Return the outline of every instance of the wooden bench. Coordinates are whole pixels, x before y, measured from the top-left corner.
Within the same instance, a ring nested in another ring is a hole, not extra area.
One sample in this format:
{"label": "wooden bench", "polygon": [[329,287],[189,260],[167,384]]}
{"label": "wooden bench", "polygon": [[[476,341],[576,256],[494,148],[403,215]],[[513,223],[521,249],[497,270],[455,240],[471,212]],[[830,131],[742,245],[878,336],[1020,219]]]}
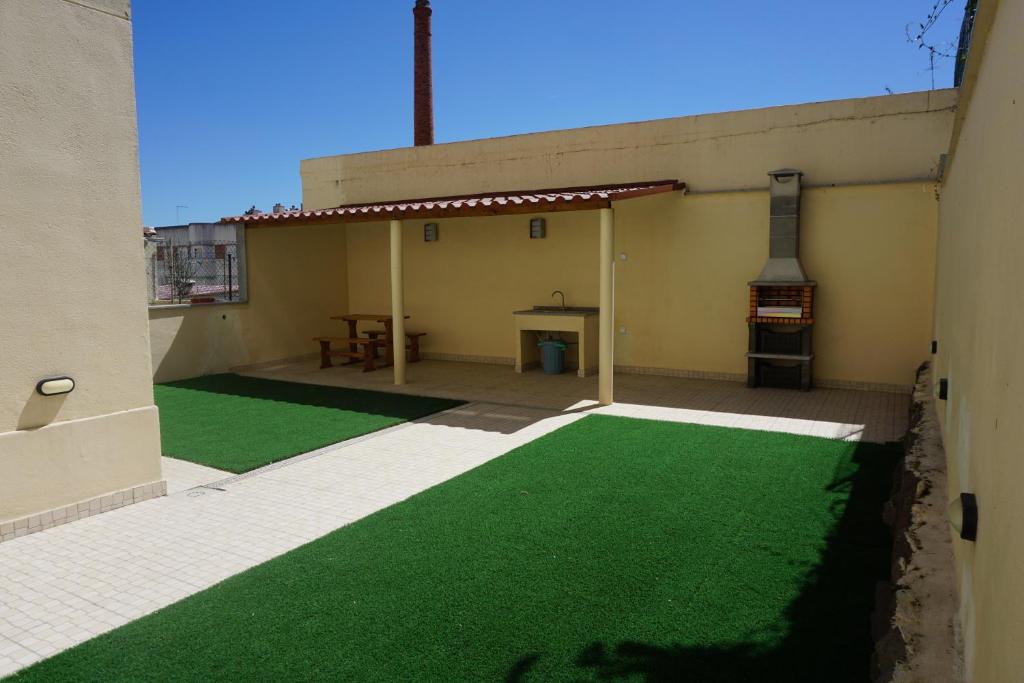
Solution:
{"label": "wooden bench", "polygon": [[[350,364],[362,359],[364,366],[363,371],[366,372],[375,370],[376,349],[383,345],[383,341],[375,338],[341,337],[322,336],[313,338],[313,340],[320,343],[321,369],[332,367],[331,357],[335,356],[351,358]],[[348,345],[348,349],[331,349],[331,342]],[[360,345],[363,349],[359,350]]]}
{"label": "wooden bench", "polygon": [[[417,362],[421,360],[420,355],[419,343],[419,338],[426,335],[426,333],[420,332],[406,332],[405,335],[408,341],[405,347],[409,352],[409,362]],[[372,339],[377,339],[386,335],[386,330],[370,330],[365,333]]]}

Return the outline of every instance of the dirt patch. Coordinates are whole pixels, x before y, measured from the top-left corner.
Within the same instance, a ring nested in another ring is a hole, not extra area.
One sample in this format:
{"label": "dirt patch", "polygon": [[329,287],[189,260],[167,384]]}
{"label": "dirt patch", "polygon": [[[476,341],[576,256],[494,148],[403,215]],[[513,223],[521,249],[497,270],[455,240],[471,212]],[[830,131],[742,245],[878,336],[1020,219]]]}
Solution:
{"label": "dirt patch", "polygon": [[879,587],[874,627],[876,636],[875,682],[932,683],[943,681],[963,681],[962,658],[955,636],[954,624],[957,605],[951,536],[946,517],[947,499],[946,460],[935,409],[930,364],[926,363],[919,369],[912,402],[910,429],[907,436],[905,456],[896,477],[893,496],[886,509],[886,520],[892,528],[894,540],[891,582]]}

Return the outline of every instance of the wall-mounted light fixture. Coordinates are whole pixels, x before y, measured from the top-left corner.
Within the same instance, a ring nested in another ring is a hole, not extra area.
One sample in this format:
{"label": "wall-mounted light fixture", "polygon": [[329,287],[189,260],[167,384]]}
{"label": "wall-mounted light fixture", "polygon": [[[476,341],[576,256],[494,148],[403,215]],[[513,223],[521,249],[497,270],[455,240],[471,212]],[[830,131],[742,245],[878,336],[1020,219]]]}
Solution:
{"label": "wall-mounted light fixture", "polygon": [[36,384],[36,390],[40,395],[47,396],[51,396],[70,393],[75,387],[75,383],[73,379],[69,377],[55,377],[41,380]]}
{"label": "wall-mounted light fixture", "polygon": [[949,387],[949,383],[948,378],[942,378],[939,380],[938,393],[938,398],[941,400],[948,400]]}
{"label": "wall-mounted light fixture", "polygon": [[977,537],[978,521],[978,510],[976,496],[971,493],[961,493],[959,497],[953,500],[950,504],[947,511],[949,522],[953,529],[957,532],[962,540],[975,541]]}
{"label": "wall-mounted light fixture", "polygon": [[938,343],[937,340],[932,340],[931,343],[931,354],[934,354],[933,355],[937,353],[937,347]]}
{"label": "wall-mounted light fixture", "polygon": [[439,237],[439,225],[436,223],[428,223],[424,225],[424,242],[431,242],[438,241]]}
{"label": "wall-mounted light fixture", "polygon": [[530,220],[530,239],[542,239],[546,237],[546,220],[543,218],[534,218]]}

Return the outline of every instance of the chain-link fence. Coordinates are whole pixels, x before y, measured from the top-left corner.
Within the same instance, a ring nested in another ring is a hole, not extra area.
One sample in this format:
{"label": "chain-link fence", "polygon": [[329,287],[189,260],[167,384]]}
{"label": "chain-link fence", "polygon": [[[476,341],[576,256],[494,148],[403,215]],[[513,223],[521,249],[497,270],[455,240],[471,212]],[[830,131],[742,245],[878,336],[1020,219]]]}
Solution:
{"label": "chain-link fence", "polygon": [[235,241],[210,241],[194,242],[156,237],[146,241],[146,263],[149,305],[162,305],[233,302],[243,301],[245,293],[244,272],[244,255],[240,244]]}

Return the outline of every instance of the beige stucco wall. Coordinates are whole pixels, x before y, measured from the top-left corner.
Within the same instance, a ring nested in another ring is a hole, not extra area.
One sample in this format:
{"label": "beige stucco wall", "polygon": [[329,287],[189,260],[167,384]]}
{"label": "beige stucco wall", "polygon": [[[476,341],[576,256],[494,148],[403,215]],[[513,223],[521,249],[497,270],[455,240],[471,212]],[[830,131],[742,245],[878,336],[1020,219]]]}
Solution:
{"label": "beige stucco wall", "polygon": [[[548,215],[548,238],[541,241],[528,239],[528,217],[495,217],[487,219],[455,219],[441,222],[439,242],[424,243],[421,223],[406,222],[403,226],[405,277],[405,308],[411,317],[407,328],[429,334],[422,342],[424,350],[441,353],[503,358],[509,362],[515,356],[513,311],[549,302],[552,289],[563,289],[570,305],[598,306],[597,215],[591,211]],[[358,312],[390,312],[389,239],[388,223],[361,223],[346,226],[349,258],[348,286],[350,310]]]}
{"label": "beige stucco wall", "polygon": [[323,208],[340,204],[504,190],[575,186],[673,178],[683,180],[696,192],[767,188],[766,171],[791,166],[806,173],[805,181],[814,185],[855,184],[934,178],[940,154],[945,153],[957,97],[953,89],[788,106],[577,129],[304,160],[301,164],[304,208]]}
{"label": "beige stucco wall", "polygon": [[1021,680],[1024,665],[1024,537],[1024,459],[1020,448],[1024,440],[1024,280],[1021,273],[1024,260],[1024,199],[1021,163],[1024,156],[1024,47],[1019,30],[1024,24],[1024,2],[981,2],[964,85],[964,107],[958,119],[954,153],[941,190],[936,315],[936,377],[949,377],[949,401],[938,403],[948,461],[950,498],[965,490],[978,496],[980,524],[976,544],[955,539],[966,665],[969,680],[979,683]]}
{"label": "beige stucco wall", "polygon": [[[930,337],[936,207],[933,179],[952,124],[956,92],[937,91],[692,117],[307,160],[301,166],[306,209],[370,200],[474,192],[490,189],[577,185],[640,179],[677,178],[687,182],[694,193],[617,203],[617,252],[627,253],[617,272],[617,364],[733,375],[744,374],[746,282],[757,275],[768,253],[767,170],[785,165],[805,170],[803,253],[806,269],[820,281],[815,369],[819,380],[909,386]],[[309,336],[338,329],[325,319],[333,311],[389,311],[387,229],[384,224],[249,229],[250,304],[151,312],[155,378],[169,380],[309,353]],[[548,215],[550,237],[539,242],[526,239],[526,217],[445,220],[439,243],[423,243],[420,222],[406,224],[406,304],[428,353],[509,359],[515,354],[511,311],[547,302],[552,289],[564,289],[573,305],[597,305],[597,216],[585,212]],[[254,235],[273,242],[264,259]]]}
{"label": "beige stucco wall", "polygon": [[328,316],[344,313],[347,306],[346,247],[344,227],[338,224],[299,227],[257,227],[246,230],[246,251],[248,303],[239,304],[204,305],[151,309],[149,317],[154,380],[161,382],[226,371],[234,367],[299,356],[316,352],[318,347],[310,339],[318,334],[342,334],[341,323],[331,323]]}
{"label": "beige stucco wall", "polygon": [[[0,233],[3,239],[0,266],[0,521],[160,479],[157,417],[152,398],[146,315],[139,293],[145,291],[130,23],[126,18],[128,2],[94,2],[89,6],[57,0],[0,3]],[[70,375],[79,386],[69,396],[45,398],[34,393],[37,380],[52,375]]]}
{"label": "beige stucco wall", "polygon": [[[931,330],[937,208],[934,180],[940,154],[946,151],[956,100],[955,91],[930,92],[726,113],[305,160],[301,164],[305,208],[320,208],[351,202],[457,194],[499,189],[553,187],[670,178],[688,183],[691,194],[616,202],[616,252],[628,255],[616,265],[616,361],[617,365],[735,375],[745,374],[747,282],[756,277],[768,254],[767,170],[788,166],[805,171],[802,256],[806,271],[819,282],[815,343],[817,379],[908,386],[926,353]],[[505,358],[513,356],[512,310],[550,302],[550,291],[562,288],[573,305],[597,305],[597,214],[584,212],[550,214],[547,240],[527,240],[527,216],[443,220],[438,243],[423,243],[420,221],[406,225],[406,303],[414,327],[428,333],[423,346],[428,353]],[[349,307],[358,310],[388,310],[387,233],[385,224],[353,224],[346,227],[349,255]]]}
{"label": "beige stucco wall", "polygon": [[[745,282],[755,279],[768,256],[769,193],[745,192],[634,200],[617,203],[617,254],[627,253],[628,260],[616,262],[616,327],[626,326],[627,334],[617,334],[616,362],[622,365],[746,374],[748,289]],[[869,384],[910,385],[920,360],[926,355],[932,316],[928,293],[934,276],[934,245],[937,208],[932,182],[808,189],[802,197],[801,260],[807,275],[819,282],[815,293],[814,368],[816,379]]]}
{"label": "beige stucco wall", "polygon": [[[745,374],[747,282],[758,275],[768,251],[768,195],[766,191],[682,196],[677,194],[616,203],[616,253],[627,257],[616,264],[616,365],[733,374]],[[931,332],[936,203],[934,182],[813,189],[806,192],[803,203],[803,262],[808,273],[819,280],[816,334],[817,374],[822,379],[909,386],[917,366],[926,355]],[[569,305],[598,305],[598,216],[595,211],[546,214],[548,238],[534,241],[528,238],[528,216],[440,220],[440,241],[424,243],[421,222],[407,222],[404,231],[406,302],[410,328],[429,333],[422,343],[426,353],[511,359],[516,354],[512,311],[552,302],[551,291],[562,289]],[[349,306],[354,311],[389,311],[388,230],[384,222],[347,225],[349,264]]]}

